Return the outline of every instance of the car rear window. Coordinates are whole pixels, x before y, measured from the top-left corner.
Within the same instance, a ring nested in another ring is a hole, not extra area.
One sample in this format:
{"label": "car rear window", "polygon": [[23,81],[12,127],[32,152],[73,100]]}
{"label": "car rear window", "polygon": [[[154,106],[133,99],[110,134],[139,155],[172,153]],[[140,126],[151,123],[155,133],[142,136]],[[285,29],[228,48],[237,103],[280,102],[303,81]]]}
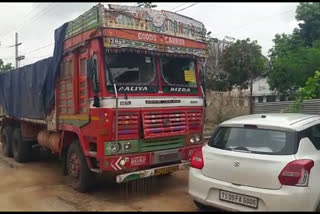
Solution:
{"label": "car rear window", "polygon": [[209,140],[208,145],[217,148],[227,150],[246,152],[256,153],[261,154],[284,155],[291,155],[295,153],[295,132],[273,130],[254,128],[223,127],[220,127],[211,139]]}

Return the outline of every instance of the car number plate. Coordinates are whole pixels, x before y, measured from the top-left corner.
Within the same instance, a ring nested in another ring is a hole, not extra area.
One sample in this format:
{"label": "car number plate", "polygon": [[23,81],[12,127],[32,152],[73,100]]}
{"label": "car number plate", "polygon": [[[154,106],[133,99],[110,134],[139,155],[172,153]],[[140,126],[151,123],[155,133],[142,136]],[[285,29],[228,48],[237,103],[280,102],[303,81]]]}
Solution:
{"label": "car number plate", "polygon": [[220,190],[219,193],[219,198],[220,200],[230,202],[241,205],[253,208],[258,208],[258,198],[253,197],[240,194],[230,192],[222,190]]}
{"label": "car number plate", "polygon": [[154,174],[157,175],[161,175],[166,174],[179,170],[179,166],[177,165],[178,166],[173,166],[157,169],[155,169]]}

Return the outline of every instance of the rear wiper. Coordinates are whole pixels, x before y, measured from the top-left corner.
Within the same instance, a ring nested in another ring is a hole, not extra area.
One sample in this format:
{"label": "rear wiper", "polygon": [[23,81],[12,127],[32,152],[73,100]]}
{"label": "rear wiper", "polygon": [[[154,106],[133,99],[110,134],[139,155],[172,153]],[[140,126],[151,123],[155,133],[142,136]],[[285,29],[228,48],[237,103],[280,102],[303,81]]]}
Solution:
{"label": "rear wiper", "polygon": [[243,146],[237,146],[239,147],[234,147],[230,148],[229,146],[229,150],[230,149],[233,151],[245,152],[250,153],[252,152],[247,148]]}

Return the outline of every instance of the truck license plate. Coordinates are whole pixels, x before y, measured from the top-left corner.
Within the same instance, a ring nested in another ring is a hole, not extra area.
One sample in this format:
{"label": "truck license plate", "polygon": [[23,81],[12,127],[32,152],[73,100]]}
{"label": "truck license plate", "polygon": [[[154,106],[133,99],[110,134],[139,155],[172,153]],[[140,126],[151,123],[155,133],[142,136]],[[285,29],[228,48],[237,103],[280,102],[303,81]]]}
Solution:
{"label": "truck license plate", "polygon": [[178,154],[176,151],[175,153],[163,154],[159,156],[159,158],[160,162],[171,161],[177,160],[178,158]]}
{"label": "truck license plate", "polygon": [[219,193],[219,198],[220,200],[230,202],[257,209],[258,207],[258,198],[253,197],[240,194],[230,192],[222,190],[220,190]]}
{"label": "truck license plate", "polygon": [[155,169],[154,174],[155,175],[159,175],[168,174],[175,171],[179,170],[179,166],[177,165],[175,166],[168,167],[157,169]]}

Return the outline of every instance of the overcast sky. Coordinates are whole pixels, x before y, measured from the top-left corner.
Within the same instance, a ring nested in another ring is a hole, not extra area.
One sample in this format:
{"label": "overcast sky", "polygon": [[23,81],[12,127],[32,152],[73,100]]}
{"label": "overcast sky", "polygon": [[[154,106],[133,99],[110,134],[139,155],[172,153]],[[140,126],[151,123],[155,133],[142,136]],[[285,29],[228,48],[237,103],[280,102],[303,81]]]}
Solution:
{"label": "overcast sky", "polygon": [[[185,8],[195,3],[190,2],[186,3],[181,2],[175,3],[164,3],[156,2],[157,9],[162,10],[176,11],[181,10],[180,14],[188,16],[200,21],[204,24],[207,30],[212,32],[212,36],[221,39],[227,36],[239,39],[249,38],[252,40],[257,40],[262,49],[263,54],[267,55],[269,50],[273,44],[272,40],[276,33],[290,33],[297,25],[295,18],[295,10],[298,3],[198,3],[188,8]],[[19,41],[23,43],[19,47],[19,55],[25,55],[25,59],[21,62],[21,66],[32,63],[46,57],[52,56],[53,50],[54,34],[54,30],[64,23],[72,20],[88,10],[98,3],[0,3],[0,58],[6,62],[10,62],[14,64],[15,49],[8,47],[14,44],[15,32],[19,32]],[[132,2],[122,3],[110,2],[113,4],[136,5]],[[108,2],[102,4],[108,5]]]}

